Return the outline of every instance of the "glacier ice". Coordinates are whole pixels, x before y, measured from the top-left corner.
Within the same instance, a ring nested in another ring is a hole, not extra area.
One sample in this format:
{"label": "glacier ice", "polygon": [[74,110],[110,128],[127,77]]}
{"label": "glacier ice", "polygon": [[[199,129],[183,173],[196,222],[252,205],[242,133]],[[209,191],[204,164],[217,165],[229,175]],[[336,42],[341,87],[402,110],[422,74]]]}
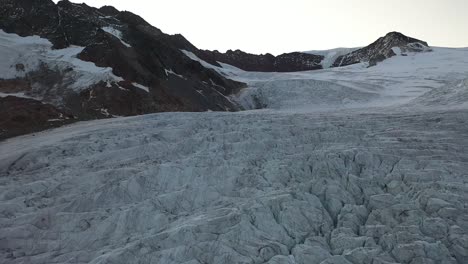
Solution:
{"label": "glacier ice", "polygon": [[189,264],[218,263],[318,264],[468,263],[468,134],[468,110],[464,101],[468,64],[465,50],[434,49],[432,53],[392,58],[368,69],[361,65],[312,72],[292,73],[247,73],[231,67],[217,68],[233,78],[249,82],[249,87],[231,99],[252,106],[255,95],[263,109],[233,113],[167,113],[85,122],[0,142],[0,261],[4,263],[181,263]]}

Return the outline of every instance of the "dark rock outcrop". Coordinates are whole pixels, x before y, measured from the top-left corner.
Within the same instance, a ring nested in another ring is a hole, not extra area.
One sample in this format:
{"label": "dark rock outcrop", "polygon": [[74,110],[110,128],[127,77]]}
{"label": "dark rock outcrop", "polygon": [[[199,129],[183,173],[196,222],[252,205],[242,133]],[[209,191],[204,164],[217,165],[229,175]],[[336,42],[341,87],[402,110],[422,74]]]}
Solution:
{"label": "dark rock outcrop", "polygon": [[352,52],[348,54],[338,57],[333,64],[332,67],[339,67],[365,62],[369,62],[369,66],[373,66],[386,59],[397,55],[392,48],[399,48],[403,52],[417,52],[430,50],[426,42],[416,39],[408,37],[398,32],[390,32],[385,36],[380,38],[370,45]]}
{"label": "dark rock outcrop", "polygon": [[193,51],[198,57],[211,64],[216,66],[220,66],[218,62],[226,63],[247,71],[270,72],[289,72],[313,70],[322,69],[321,62],[324,57],[317,55],[303,53],[299,52],[287,53],[277,56],[270,54],[259,55],[251,54],[238,50],[233,51],[229,50],[225,53],[221,53],[217,51],[199,50]]}
{"label": "dark rock outcrop", "polygon": [[42,130],[56,127],[73,122],[74,120],[72,116],[64,112],[49,104],[44,104],[39,101],[27,98],[23,98],[12,96],[5,97],[0,97],[0,107],[1,111],[0,118],[0,140]]}

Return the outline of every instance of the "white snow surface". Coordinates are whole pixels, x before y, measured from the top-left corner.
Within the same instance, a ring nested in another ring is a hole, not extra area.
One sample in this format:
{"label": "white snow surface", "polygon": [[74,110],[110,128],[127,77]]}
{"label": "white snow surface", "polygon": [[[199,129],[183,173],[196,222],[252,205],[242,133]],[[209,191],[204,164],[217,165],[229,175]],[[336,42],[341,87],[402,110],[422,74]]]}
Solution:
{"label": "white snow surface", "polygon": [[264,109],[230,113],[213,112],[197,113],[167,113],[85,122],[0,142],[0,263],[175,263],[194,264],[211,263],[324,264],[367,264],[468,263],[468,110],[467,106],[468,49],[434,48],[434,52],[394,57],[368,69],[364,64],[341,68],[297,73],[249,73],[226,65],[221,68],[205,65],[231,77],[248,83],[249,88],[231,98],[251,107],[260,104]]}
{"label": "white snow surface", "polygon": [[[48,40],[36,36],[22,37],[15,34],[6,33],[0,29],[0,79],[11,79],[25,77],[27,73],[38,70],[43,63],[51,69],[65,70],[71,67],[73,71],[67,73],[66,77],[74,80],[69,88],[78,91],[89,87],[101,81],[109,81],[118,82],[124,80],[120,77],[116,76],[112,73],[112,68],[106,68],[98,67],[93,63],[80,60],[76,56],[84,49],[83,47],[73,46],[63,49],[53,50],[52,45]],[[24,64],[24,71],[19,71],[15,68],[17,64]]]}

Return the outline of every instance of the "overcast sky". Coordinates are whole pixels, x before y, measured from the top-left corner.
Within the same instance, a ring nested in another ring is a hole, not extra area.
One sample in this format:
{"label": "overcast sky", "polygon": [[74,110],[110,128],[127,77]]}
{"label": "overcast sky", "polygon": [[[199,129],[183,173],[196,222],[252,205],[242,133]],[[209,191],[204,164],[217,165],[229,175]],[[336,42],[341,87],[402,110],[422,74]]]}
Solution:
{"label": "overcast sky", "polygon": [[[285,52],[364,46],[390,31],[399,31],[407,35],[427,41],[431,46],[460,47],[468,47],[468,0],[237,0],[233,1],[212,0],[84,0],[89,6],[113,5],[120,10],[128,10],[141,16],[153,25],[170,34],[181,33],[198,48],[223,51],[230,49],[239,49],[253,53],[267,53],[279,54]],[[80,4],[83,0],[71,0]]]}

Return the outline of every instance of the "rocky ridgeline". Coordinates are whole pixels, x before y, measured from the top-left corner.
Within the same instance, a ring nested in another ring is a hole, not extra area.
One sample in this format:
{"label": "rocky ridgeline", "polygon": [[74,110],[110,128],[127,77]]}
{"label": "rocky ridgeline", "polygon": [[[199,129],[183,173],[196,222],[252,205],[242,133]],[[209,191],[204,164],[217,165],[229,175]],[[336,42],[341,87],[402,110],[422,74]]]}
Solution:
{"label": "rocky ridgeline", "polygon": [[418,52],[429,51],[430,49],[426,42],[416,39],[408,37],[398,32],[390,32],[385,36],[380,38],[376,41],[368,46],[337,58],[332,66],[335,67],[345,66],[364,62],[368,62],[370,66],[374,66],[379,62],[391,57],[396,56],[398,52],[403,55],[407,52]]}
{"label": "rocky ridgeline", "polygon": [[274,56],[270,54],[258,55],[251,54],[238,50],[234,51],[230,50],[225,53],[221,53],[217,51],[199,50],[195,52],[198,57],[216,66],[220,66],[218,62],[226,63],[247,71],[270,72],[290,72],[312,70],[322,69],[321,61],[325,58],[322,56],[297,52],[283,54],[278,56]]}

